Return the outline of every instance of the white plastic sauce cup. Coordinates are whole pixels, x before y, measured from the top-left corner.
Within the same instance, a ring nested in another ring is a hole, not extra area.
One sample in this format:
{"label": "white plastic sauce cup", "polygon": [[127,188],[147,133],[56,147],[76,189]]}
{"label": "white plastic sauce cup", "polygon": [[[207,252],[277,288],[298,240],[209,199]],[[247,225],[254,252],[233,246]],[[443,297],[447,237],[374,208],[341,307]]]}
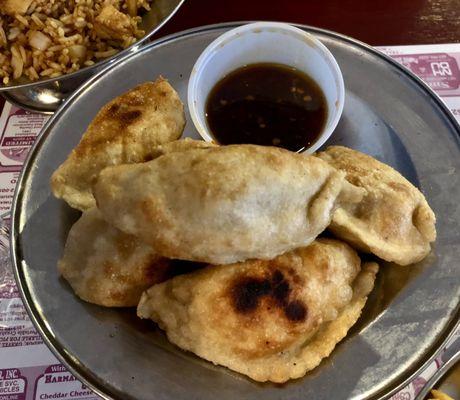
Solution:
{"label": "white plastic sauce cup", "polygon": [[277,63],[293,67],[307,74],[319,85],[325,96],[328,110],[326,123],[318,139],[304,152],[311,153],[317,150],[330,137],[337,125],[343,110],[345,93],[342,73],[335,59],[328,49],[316,38],[302,30],[287,24],[272,22],[258,22],[241,26],[225,33],[212,42],[202,53],[193,67],[188,86],[188,106],[193,122],[202,138],[207,141],[214,141],[212,133],[207,123],[206,112],[206,103],[208,95],[216,84],[226,75],[239,68],[250,64],[261,63]]}

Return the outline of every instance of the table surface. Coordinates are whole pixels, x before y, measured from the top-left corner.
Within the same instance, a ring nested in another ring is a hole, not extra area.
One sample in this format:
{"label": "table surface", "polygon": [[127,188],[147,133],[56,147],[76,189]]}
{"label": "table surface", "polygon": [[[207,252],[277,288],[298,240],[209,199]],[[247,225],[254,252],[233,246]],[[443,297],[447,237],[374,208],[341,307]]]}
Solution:
{"label": "table surface", "polygon": [[460,0],[296,0],[275,1],[271,0],[236,0],[228,1],[204,0],[186,0],[181,9],[160,32],[159,36],[202,25],[211,24],[228,21],[257,20],[269,20],[302,23],[335,31],[355,38],[374,46],[446,43],[460,42]]}

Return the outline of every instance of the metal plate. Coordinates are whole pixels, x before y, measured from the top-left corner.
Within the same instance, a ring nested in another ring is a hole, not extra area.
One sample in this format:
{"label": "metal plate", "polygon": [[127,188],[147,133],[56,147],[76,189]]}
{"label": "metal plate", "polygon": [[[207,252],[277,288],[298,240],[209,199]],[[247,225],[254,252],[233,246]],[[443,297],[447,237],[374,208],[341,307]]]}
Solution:
{"label": "metal plate", "polygon": [[[340,143],[370,154],[392,165],[424,192],[438,218],[438,238],[432,254],[420,264],[407,267],[383,265],[374,291],[359,322],[328,359],[306,377],[283,385],[257,384],[224,368],[216,367],[174,347],[152,323],[138,320],[133,310],[106,309],[79,301],[66,283],[58,278],[56,263],[62,253],[67,231],[78,215],[62,202],[52,198],[48,182],[51,174],[78,142],[87,125],[106,102],[137,84],[163,74],[185,99],[188,76],[198,55],[215,38],[236,24],[200,28],[165,38],[118,62],[85,84],[51,119],[30,154],[16,193],[12,238],[13,260],[19,287],[32,319],[52,350],[77,376],[102,395],[119,399],[221,399],[365,399],[386,398],[409,379],[430,359],[452,330],[458,317],[459,292],[460,224],[460,175],[459,127],[439,98],[419,80],[388,58],[363,44],[330,32],[303,27],[317,36],[334,54],[343,72],[347,91],[345,109],[339,125],[328,144]],[[196,136],[192,123],[188,120],[186,135]]]}

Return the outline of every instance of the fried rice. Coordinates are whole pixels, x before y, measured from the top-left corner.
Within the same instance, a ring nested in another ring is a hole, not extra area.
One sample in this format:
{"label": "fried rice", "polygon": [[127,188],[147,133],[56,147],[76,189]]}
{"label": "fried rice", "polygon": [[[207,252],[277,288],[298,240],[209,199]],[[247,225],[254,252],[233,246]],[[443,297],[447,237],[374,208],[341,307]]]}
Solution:
{"label": "fried rice", "polygon": [[110,57],[122,49],[127,48],[146,33],[138,26],[141,20],[140,13],[149,9],[150,0],[0,0],[0,83],[6,85],[14,81],[33,81],[43,78],[51,78],[70,73],[91,65],[104,58]]}

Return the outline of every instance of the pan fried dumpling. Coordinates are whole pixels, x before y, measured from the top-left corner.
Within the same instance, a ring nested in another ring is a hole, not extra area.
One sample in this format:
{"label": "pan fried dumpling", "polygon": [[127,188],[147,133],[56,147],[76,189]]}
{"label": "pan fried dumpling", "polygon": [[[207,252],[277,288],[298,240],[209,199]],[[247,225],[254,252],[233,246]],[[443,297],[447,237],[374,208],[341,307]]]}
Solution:
{"label": "pan fried dumpling", "polygon": [[122,232],[105,222],[97,209],[94,208],[83,213],[81,217],[70,230],[62,259],[58,262],[58,268],[61,274],[69,283],[80,298],[88,302],[109,307],[125,307],[137,305],[143,291],[155,283],[161,282],[169,277],[169,262],[155,254],[151,247],[143,243],[135,237]]}
{"label": "pan fried dumpling", "polygon": [[138,237],[152,246],[156,253],[165,257],[219,264],[225,264],[253,258],[270,259],[282,253],[311,243],[329,224],[339,195],[344,188],[344,173],[336,170],[320,159],[290,152],[279,148],[250,145],[233,145],[204,149],[194,149],[178,153],[169,153],[143,164],[110,167],[102,171],[93,189],[98,206],[106,220],[121,230]]}
{"label": "pan fried dumpling", "polygon": [[138,317],[151,319],[166,331],[169,340],[178,346],[214,363],[219,364],[246,375],[257,381],[285,382],[290,379],[301,377],[327,357],[359,317],[368,294],[372,290],[378,266],[374,263],[368,263],[361,268],[361,262],[355,251],[343,242],[329,239],[318,239],[307,247],[294,250],[269,261],[253,260],[230,265],[208,267],[193,274],[177,277],[161,284],[155,285],[143,294],[137,310]]}
{"label": "pan fried dumpling", "polygon": [[332,222],[329,228],[336,236],[348,242],[360,250],[372,253],[385,260],[394,262],[401,265],[406,265],[421,261],[430,251],[430,243],[436,239],[435,216],[422,193],[399,173],[389,166],[367,155],[351,149],[339,146],[333,146],[317,155],[334,167],[347,173],[346,178],[352,184],[365,189],[366,193],[361,202],[353,204],[349,203],[343,205],[335,211]]}
{"label": "pan fried dumpling", "polygon": [[91,190],[92,185],[101,170],[107,166],[112,165],[143,162],[152,159],[152,147],[178,139],[181,135],[185,124],[185,119],[183,106],[178,95],[165,79],[159,78],[154,82],[146,82],[112,100],[101,109],[89,126],[78,145],[71,153],[66,160],[54,173],[51,179],[51,185],[53,193],[57,198],[62,198],[72,207],[83,211],[96,205]]}

